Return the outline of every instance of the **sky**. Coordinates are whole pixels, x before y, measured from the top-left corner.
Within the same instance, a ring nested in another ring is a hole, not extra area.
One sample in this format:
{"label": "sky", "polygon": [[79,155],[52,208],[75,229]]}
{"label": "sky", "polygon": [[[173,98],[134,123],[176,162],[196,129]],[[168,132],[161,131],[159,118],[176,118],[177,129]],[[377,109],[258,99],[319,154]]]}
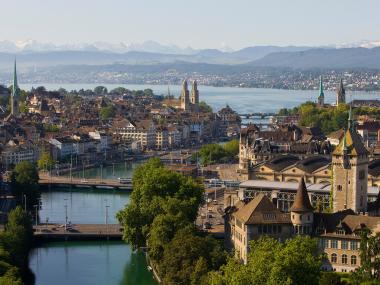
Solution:
{"label": "sky", "polygon": [[380,40],[380,18],[378,14],[380,10],[380,1],[376,0],[229,0],[114,0],[0,0],[1,13],[0,22],[0,40],[9,40],[14,41],[31,39],[39,41],[60,44],[93,43],[97,41],[135,43],[151,40],[166,44],[174,44],[182,47],[205,48],[219,48],[226,46],[236,49],[248,46],[261,45],[300,45],[315,46],[356,42],[363,40]]}

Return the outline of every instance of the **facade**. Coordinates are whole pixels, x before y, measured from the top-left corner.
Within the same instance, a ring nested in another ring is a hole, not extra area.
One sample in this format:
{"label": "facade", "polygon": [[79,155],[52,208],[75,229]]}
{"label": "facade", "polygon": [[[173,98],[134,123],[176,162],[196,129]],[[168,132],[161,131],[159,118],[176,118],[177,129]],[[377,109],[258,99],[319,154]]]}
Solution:
{"label": "facade", "polygon": [[286,213],[279,210],[266,195],[262,193],[251,199],[240,200],[235,204],[226,208],[225,223],[225,230],[227,242],[230,249],[234,249],[237,258],[246,263],[249,250],[249,241],[257,239],[264,235],[273,237],[281,241],[296,235],[309,235],[318,239],[318,246],[320,251],[324,253],[326,258],[323,261],[322,270],[344,272],[353,272],[360,264],[360,233],[365,227],[375,233],[380,232],[380,217],[376,217],[360,215],[349,209],[332,213],[316,213],[310,202],[308,192],[303,178],[298,185],[294,200],[290,208],[290,212]]}
{"label": "facade", "polygon": [[190,93],[189,93],[187,80],[184,80],[182,84],[182,89],[180,99],[181,105],[181,109],[185,111],[192,112],[198,112],[199,110],[199,92],[197,86],[197,82],[194,80],[192,84],[191,97],[190,99]]}
{"label": "facade", "polygon": [[153,122],[149,121],[141,121],[138,123],[129,122],[126,126],[118,129],[114,134],[120,134],[125,140],[136,141],[140,141],[142,148],[147,149],[154,149],[156,145],[156,128]]}
{"label": "facade", "polygon": [[14,166],[23,161],[28,161],[33,163],[36,162],[36,152],[34,148],[33,148],[31,144],[25,143],[27,144],[19,145],[15,145],[11,146],[9,145],[4,148],[1,153],[1,161],[2,163],[5,167],[7,170],[10,166]]}
{"label": "facade", "polygon": [[355,130],[350,118],[348,128],[342,140],[333,153],[332,164],[332,168],[333,208],[334,212],[351,209],[355,212],[366,212],[367,208],[368,178],[368,152],[361,141],[360,135]]}

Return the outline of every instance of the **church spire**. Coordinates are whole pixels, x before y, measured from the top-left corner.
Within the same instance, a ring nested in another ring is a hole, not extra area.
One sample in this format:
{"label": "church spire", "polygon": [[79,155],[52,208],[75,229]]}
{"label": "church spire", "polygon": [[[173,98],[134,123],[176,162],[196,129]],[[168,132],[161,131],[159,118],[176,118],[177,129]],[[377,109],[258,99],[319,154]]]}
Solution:
{"label": "church spire", "polygon": [[320,77],[319,92],[318,101],[318,105],[323,107],[324,105],[324,96],[323,85],[322,74]]}
{"label": "church spire", "polygon": [[320,97],[324,97],[323,84],[322,75],[320,76],[320,80],[319,95]]}
{"label": "church spire", "polygon": [[16,58],[14,64],[13,83],[11,97],[11,114],[15,116],[18,116],[19,114],[19,108],[18,104],[19,96],[19,89],[17,79]]}
{"label": "church spire", "polygon": [[12,92],[13,96],[18,95],[16,94],[17,92],[18,87],[17,78],[17,71],[16,64],[16,60],[15,58],[14,65],[13,81],[13,85]]}

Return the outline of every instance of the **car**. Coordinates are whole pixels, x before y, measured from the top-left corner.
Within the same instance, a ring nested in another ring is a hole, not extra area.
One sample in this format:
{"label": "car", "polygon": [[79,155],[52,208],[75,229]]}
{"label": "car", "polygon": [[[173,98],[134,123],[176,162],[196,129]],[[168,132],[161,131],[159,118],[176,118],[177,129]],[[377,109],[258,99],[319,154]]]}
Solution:
{"label": "car", "polygon": [[88,183],[88,180],[84,179],[81,179],[80,182],[83,183]]}

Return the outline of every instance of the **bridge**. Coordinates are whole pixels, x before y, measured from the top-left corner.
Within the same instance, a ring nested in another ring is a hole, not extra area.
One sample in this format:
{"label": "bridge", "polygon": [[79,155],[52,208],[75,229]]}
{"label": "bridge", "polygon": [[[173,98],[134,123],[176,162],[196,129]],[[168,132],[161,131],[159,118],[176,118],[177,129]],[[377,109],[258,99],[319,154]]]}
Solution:
{"label": "bridge", "polygon": [[33,227],[34,233],[34,237],[39,241],[66,240],[84,240],[115,239],[121,239],[123,234],[123,228],[118,224],[72,224],[66,228],[64,224],[40,224]]}
{"label": "bridge", "polygon": [[100,188],[121,189],[132,190],[132,183],[125,184],[120,182],[118,179],[113,179],[91,178],[85,179],[81,178],[77,178],[64,176],[51,176],[47,174],[40,173],[39,185],[44,186],[48,186],[50,185],[66,187],[70,187]]}
{"label": "bridge", "polygon": [[243,118],[249,119],[253,117],[265,118],[267,117],[276,116],[276,113],[270,113],[261,112],[257,113],[251,113],[239,114],[240,117]]}

